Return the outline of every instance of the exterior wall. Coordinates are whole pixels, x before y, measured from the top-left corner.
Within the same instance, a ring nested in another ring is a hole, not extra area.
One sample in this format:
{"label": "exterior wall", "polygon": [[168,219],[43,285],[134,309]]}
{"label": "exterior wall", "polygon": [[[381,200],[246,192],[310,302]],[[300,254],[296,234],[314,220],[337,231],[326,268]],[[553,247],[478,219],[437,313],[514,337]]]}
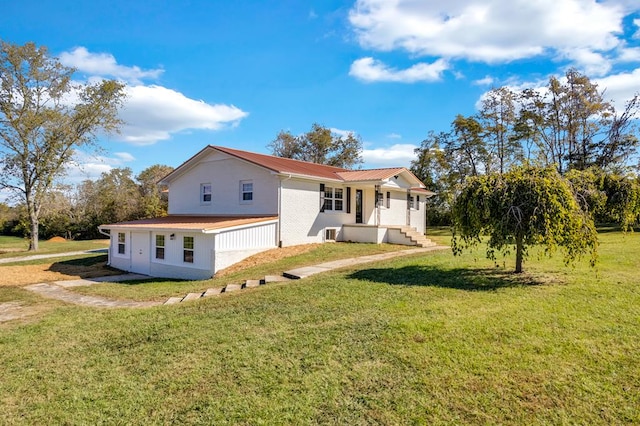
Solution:
{"label": "exterior wall", "polygon": [[[411,209],[410,214],[410,226],[414,227],[420,234],[425,234],[426,228],[426,196],[423,194],[419,194],[420,200],[419,205],[416,201],[416,206],[418,206],[418,209]],[[419,195],[413,194],[415,198]]]}
{"label": "exterior wall", "polygon": [[350,224],[343,226],[343,235],[344,241],[349,241],[363,243],[382,243],[387,242],[388,236],[388,229],[374,226]]}
{"label": "exterior wall", "polygon": [[[169,214],[210,215],[277,215],[278,209],[277,203],[278,185],[279,178],[264,169],[222,153],[211,153],[210,155],[171,182],[169,189]],[[251,181],[253,185],[253,200],[249,202],[241,201],[240,181]],[[207,204],[201,202],[200,185],[204,183],[210,183],[212,191],[211,202]]]}
{"label": "exterior wall", "polygon": [[[320,212],[320,182],[316,181],[284,178],[282,182],[281,195],[281,229],[280,236],[283,246],[313,243],[323,243],[325,228],[341,228],[343,223],[353,223],[355,219],[355,189],[351,189],[351,214],[346,214],[346,188],[339,183],[325,182],[327,186],[344,188],[344,209],[342,213],[336,212]],[[343,240],[342,236],[339,231],[336,240]]]}
{"label": "exterior wall", "polygon": [[268,224],[260,224],[253,227],[227,231],[215,235],[214,273],[255,254],[277,247],[277,223],[270,223]]}
{"label": "exterior wall", "polygon": [[407,225],[407,206],[406,191],[395,191],[383,188],[381,190],[385,197],[383,205],[386,205],[386,192],[390,192],[391,198],[389,208],[383,207],[380,208],[381,225]]}
{"label": "exterior wall", "polygon": [[[203,234],[198,232],[152,231],[132,231],[112,228],[109,254],[110,266],[126,271],[147,274],[151,276],[184,279],[206,279],[212,277],[215,272],[254,254],[277,247],[276,239],[277,223],[272,222],[239,229],[232,229],[215,234]],[[183,239],[186,235],[194,238],[193,263],[184,262],[183,256],[184,252]],[[164,259],[156,259],[156,235],[164,235],[165,244],[164,249]],[[121,255],[117,253],[119,232],[125,232],[125,254]],[[144,262],[136,261],[136,254],[145,254]],[[145,243],[145,247],[133,247],[136,241]]]}

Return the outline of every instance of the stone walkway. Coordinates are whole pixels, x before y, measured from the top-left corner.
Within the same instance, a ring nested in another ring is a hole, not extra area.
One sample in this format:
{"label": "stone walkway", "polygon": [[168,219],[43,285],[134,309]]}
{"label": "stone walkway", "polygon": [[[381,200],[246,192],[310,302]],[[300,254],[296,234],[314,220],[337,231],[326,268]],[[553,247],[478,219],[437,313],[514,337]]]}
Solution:
{"label": "stone walkway", "polygon": [[[418,248],[338,260],[290,270],[285,272],[280,276],[269,276],[259,280],[248,280],[241,284],[229,284],[223,287],[212,288],[200,293],[189,293],[185,296],[169,298],[164,304],[172,304],[195,300],[202,298],[259,286],[272,282],[301,279],[309,276],[342,268],[391,259],[397,257],[440,250],[449,249],[449,246],[433,246],[424,248]],[[143,308],[161,305],[163,302],[148,301],[144,302],[108,299],[103,297],[83,295],[66,289],[74,287],[93,285],[101,283],[127,281],[150,278],[147,276],[136,274],[125,274],[96,278],[61,281],[29,285],[24,288],[47,298],[51,298],[78,305],[103,308]],[[28,315],[29,308],[21,306],[20,302],[7,302],[0,304],[0,322],[18,318]]]}

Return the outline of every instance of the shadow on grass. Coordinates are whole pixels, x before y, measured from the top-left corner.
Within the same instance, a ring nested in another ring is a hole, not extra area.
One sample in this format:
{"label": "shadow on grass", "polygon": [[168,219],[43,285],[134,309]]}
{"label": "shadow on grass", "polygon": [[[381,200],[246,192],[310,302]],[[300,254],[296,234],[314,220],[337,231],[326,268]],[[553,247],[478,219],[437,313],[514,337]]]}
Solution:
{"label": "shadow on grass", "polygon": [[365,269],[350,274],[348,278],[395,285],[414,286],[427,286],[447,288],[471,291],[493,291],[503,288],[537,285],[543,284],[543,281],[526,274],[514,274],[513,272],[495,268],[477,269],[465,269],[461,268],[451,269],[442,269],[431,266],[422,266],[412,265],[399,268],[380,269]]}

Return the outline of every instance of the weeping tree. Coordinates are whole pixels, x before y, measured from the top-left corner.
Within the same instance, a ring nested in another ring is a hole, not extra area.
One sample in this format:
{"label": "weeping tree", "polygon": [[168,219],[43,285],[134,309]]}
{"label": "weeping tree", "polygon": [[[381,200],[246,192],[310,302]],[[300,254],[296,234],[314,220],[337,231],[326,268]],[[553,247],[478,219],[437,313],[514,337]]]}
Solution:
{"label": "weeping tree", "polygon": [[38,229],[40,214],[45,198],[57,179],[64,174],[65,166],[71,162],[76,148],[94,143],[101,134],[117,131],[122,123],[116,114],[124,99],[124,86],[112,79],[90,84],[81,84],[71,80],[75,69],[63,66],[56,58],[49,56],[46,47],[39,47],[32,43],[16,45],[0,41],[0,187],[12,191],[25,205],[28,213],[30,234],[30,250],[38,250]]}
{"label": "weeping tree", "polygon": [[591,264],[595,264],[597,244],[597,235],[593,221],[590,216],[581,209],[568,183],[552,167],[542,168],[522,166],[503,174],[491,174],[468,178],[460,193],[455,200],[453,208],[453,238],[452,247],[455,255],[480,243],[482,236],[488,236],[486,257],[495,261],[497,251],[506,256],[515,248],[516,260],[515,273],[523,272],[522,265],[527,256],[529,248],[534,245],[544,246],[544,253],[549,255],[559,248],[563,250],[566,264],[572,263],[585,254],[591,254]]}

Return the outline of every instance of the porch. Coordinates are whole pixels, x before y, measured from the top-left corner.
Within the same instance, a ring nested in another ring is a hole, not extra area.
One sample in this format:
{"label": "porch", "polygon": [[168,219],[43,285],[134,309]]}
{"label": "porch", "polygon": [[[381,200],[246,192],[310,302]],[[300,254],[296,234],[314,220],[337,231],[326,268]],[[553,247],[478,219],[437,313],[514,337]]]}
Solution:
{"label": "porch", "polygon": [[436,245],[414,228],[409,226],[397,225],[380,225],[358,224],[343,224],[340,237],[340,241],[367,243],[387,243],[414,246],[423,247],[431,247]]}

